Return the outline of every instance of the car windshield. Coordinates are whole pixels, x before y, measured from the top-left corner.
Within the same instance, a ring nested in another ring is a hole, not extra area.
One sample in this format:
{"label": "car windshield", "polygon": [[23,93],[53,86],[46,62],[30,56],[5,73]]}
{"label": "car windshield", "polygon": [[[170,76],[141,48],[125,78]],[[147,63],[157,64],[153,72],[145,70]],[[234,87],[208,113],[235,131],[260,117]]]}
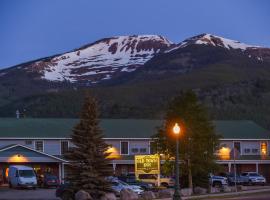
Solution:
{"label": "car windshield", "polygon": [[253,176],[259,176],[259,174],[255,173],[251,173],[248,175]]}
{"label": "car windshield", "polygon": [[22,177],[34,177],[35,175],[34,171],[32,170],[19,170],[19,176]]}

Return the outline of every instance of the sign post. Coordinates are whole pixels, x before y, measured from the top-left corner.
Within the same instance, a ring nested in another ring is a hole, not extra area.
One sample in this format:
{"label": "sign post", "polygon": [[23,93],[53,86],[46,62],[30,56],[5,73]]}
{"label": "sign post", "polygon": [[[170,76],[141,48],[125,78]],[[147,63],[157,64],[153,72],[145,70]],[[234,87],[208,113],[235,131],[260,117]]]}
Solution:
{"label": "sign post", "polygon": [[137,180],[140,174],[157,174],[158,176],[158,186],[160,186],[160,156],[157,154],[153,155],[135,155],[135,173]]}

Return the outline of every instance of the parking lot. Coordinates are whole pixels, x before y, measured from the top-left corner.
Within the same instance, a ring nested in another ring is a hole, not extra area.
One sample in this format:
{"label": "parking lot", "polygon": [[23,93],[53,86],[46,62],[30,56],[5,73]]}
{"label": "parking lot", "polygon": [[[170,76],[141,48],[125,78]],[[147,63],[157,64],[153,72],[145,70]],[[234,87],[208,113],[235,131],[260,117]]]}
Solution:
{"label": "parking lot", "polygon": [[0,200],[41,200],[60,200],[60,199],[55,197],[55,189],[45,189],[37,188],[36,190],[28,189],[10,189],[6,187],[1,187],[0,190]]}

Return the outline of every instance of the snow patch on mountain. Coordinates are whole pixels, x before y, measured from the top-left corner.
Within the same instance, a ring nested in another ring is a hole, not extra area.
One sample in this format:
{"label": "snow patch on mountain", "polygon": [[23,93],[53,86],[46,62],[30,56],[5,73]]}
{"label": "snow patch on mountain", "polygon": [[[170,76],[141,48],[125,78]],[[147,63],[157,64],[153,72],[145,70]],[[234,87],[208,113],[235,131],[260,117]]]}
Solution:
{"label": "snow patch on mountain", "polygon": [[238,49],[245,50],[248,48],[259,48],[259,46],[250,45],[242,43],[238,41],[233,40],[221,37],[209,34],[204,34],[195,41],[195,44],[203,44],[207,45],[218,46],[223,47],[229,49]]}
{"label": "snow patch on mountain", "polygon": [[90,45],[68,53],[53,58],[48,66],[44,67],[42,78],[51,81],[67,81],[74,82],[78,81],[78,77],[84,77],[90,80],[92,75],[92,82],[97,82],[101,80],[108,79],[115,73],[120,72],[132,72],[149,60],[157,53],[164,48],[166,48],[172,44],[169,40],[161,36],[155,35],[141,35],[137,36],[121,36],[103,39]]}

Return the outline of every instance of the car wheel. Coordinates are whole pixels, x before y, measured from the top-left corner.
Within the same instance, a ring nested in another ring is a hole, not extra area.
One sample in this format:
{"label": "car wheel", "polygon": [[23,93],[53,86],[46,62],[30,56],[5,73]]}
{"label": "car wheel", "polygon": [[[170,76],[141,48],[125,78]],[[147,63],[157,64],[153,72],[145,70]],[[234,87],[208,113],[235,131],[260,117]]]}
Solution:
{"label": "car wheel", "polygon": [[73,196],[71,192],[67,191],[63,192],[63,193],[61,197],[62,200],[73,200]]}
{"label": "car wheel", "polygon": [[36,187],[33,187],[33,190],[36,190]]}

